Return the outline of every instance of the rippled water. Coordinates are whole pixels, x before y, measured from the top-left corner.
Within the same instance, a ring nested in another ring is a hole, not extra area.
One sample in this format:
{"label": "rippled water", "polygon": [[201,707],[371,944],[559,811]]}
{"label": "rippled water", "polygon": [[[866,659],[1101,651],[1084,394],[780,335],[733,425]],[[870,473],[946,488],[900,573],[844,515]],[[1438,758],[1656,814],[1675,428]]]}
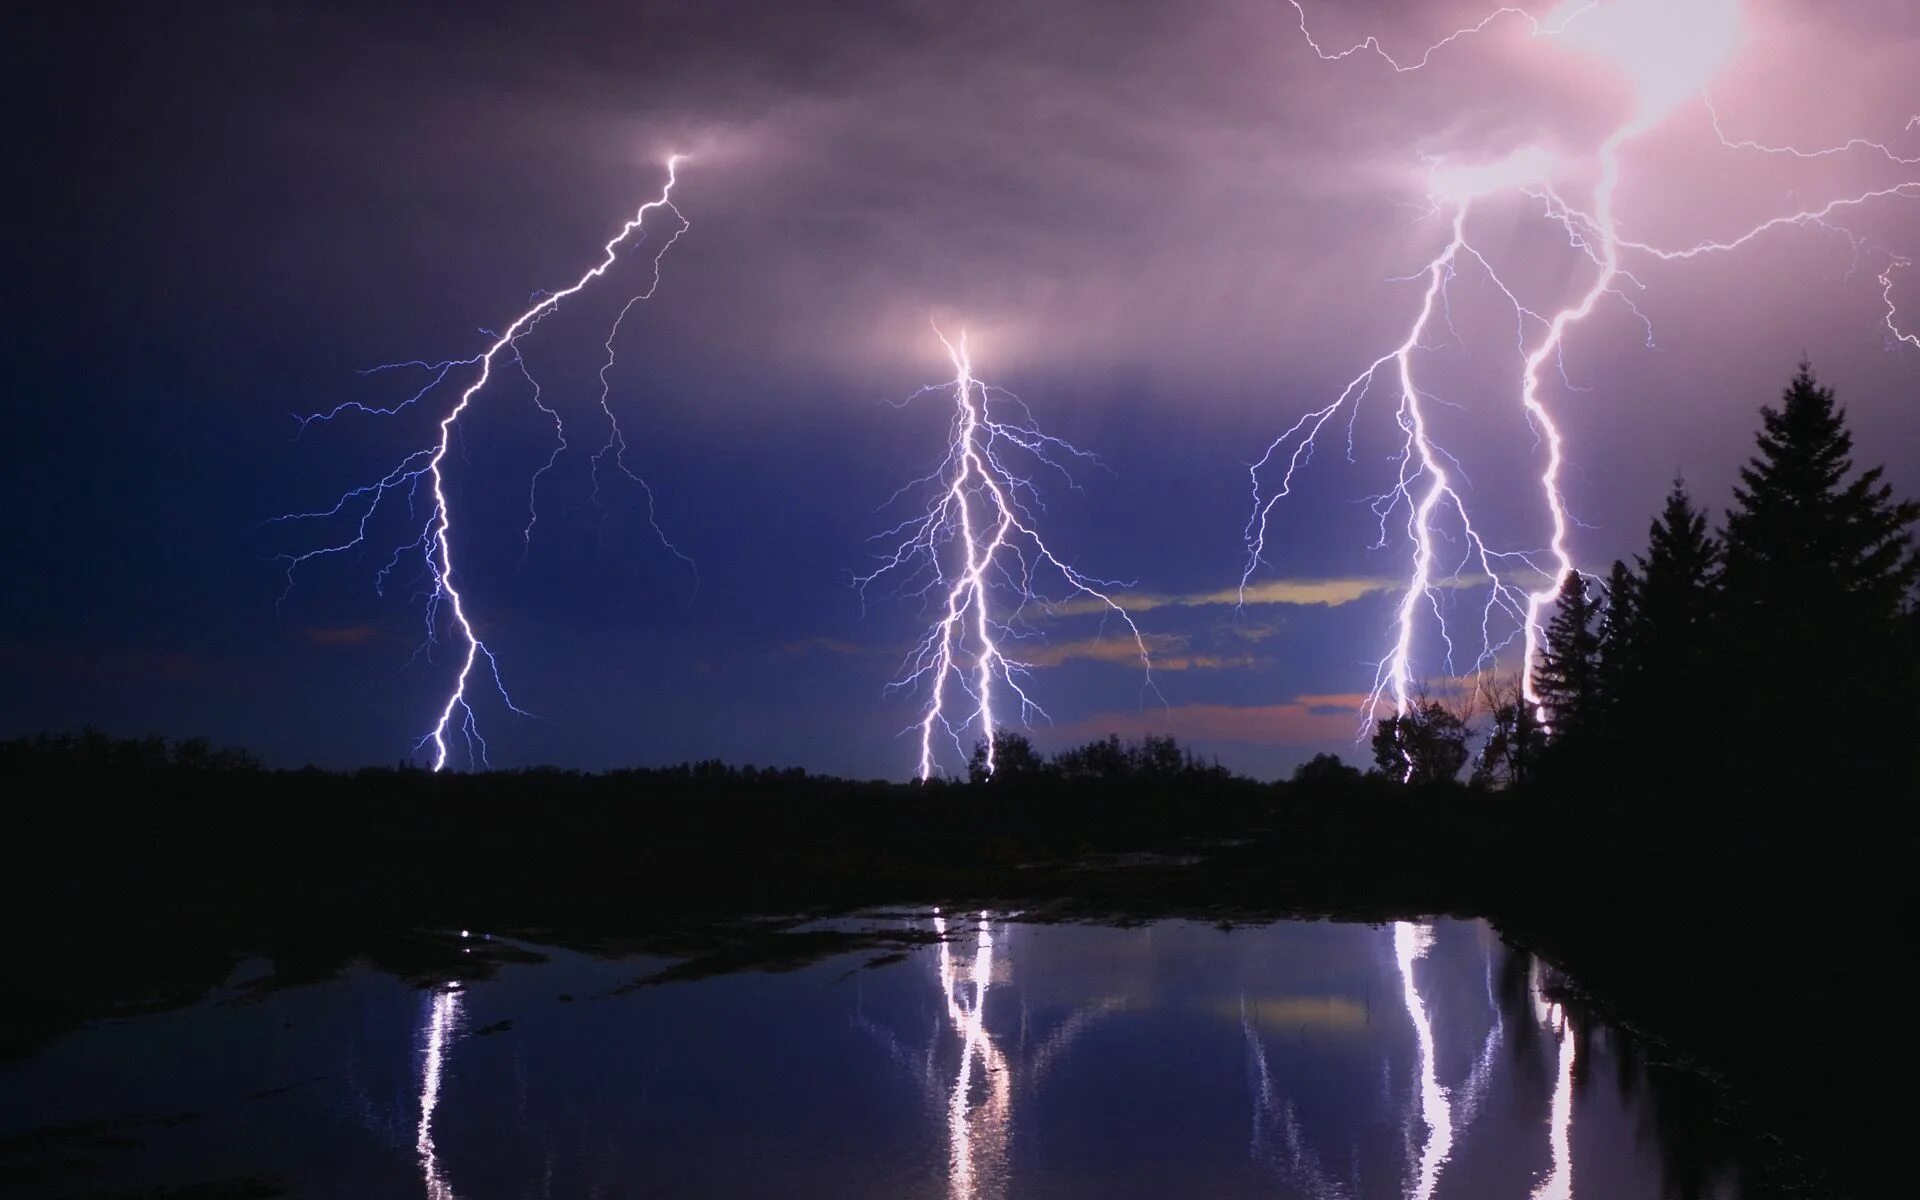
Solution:
{"label": "rippled water", "polygon": [[561,951],[478,983],[420,989],[369,969],[286,991],[231,987],[188,1009],[91,1026],[0,1070],[1,1162],[15,1195],[127,1194],[218,1181],[217,1195],[290,1194],[321,1197],[1174,1197],[1637,1198],[1738,1193],[1673,1144],[1693,1140],[1627,1040],[1564,1011],[1539,966],[1474,921],[1364,925],[1296,921],[1230,931],[1176,920],[1132,928],[1023,924],[975,914],[898,919],[946,938],[900,955],[845,954],[784,974],[749,973],[631,988],[658,963],[600,960]]}

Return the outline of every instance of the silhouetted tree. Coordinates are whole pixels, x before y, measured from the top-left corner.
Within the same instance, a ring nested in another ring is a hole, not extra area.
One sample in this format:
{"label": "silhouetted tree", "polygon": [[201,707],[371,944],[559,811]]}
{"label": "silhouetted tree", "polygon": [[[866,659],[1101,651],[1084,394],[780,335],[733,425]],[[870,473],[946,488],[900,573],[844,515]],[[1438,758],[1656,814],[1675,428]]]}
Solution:
{"label": "silhouetted tree", "polygon": [[1641,658],[1636,641],[1636,620],[1641,580],[1624,561],[1616,560],[1611,568],[1605,588],[1606,602],[1600,623],[1601,655],[1597,680],[1602,725],[1609,738],[1619,735],[1621,726],[1631,719],[1629,714],[1638,686]]}
{"label": "silhouetted tree", "polygon": [[1117,780],[1126,778],[1130,770],[1127,750],[1116,733],[1059,753],[1053,758],[1054,766],[1064,778],[1087,780]]}
{"label": "silhouetted tree", "polygon": [[1909,530],[1920,518],[1920,503],[1895,500],[1880,467],[1854,472],[1851,434],[1831,389],[1819,385],[1804,362],[1776,407],[1763,407],[1757,454],[1745,465],[1725,527],[1724,576],[1729,629],[1723,670],[1736,699],[1733,729],[1756,722],[1759,729],[1792,711],[1799,743],[1788,756],[1780,738],[1751,761],[1760,766],[1783,756],[1798,764],[1860,756],[1852,747],[1855,714],[1896,706],[1911,710],[1912,666],[1897,659],[1900,621],[1920,572]]}
{"label": "silhouetted tree", "polygon": [[1148,734],[1136,748],[1132,756],[1137,778],[1164,781],[1176,778],[1191,766],[1197,766],[1188,754],[1184,753],[1173,736]]}
{"label": "silhouetted tree", "polygon": [[985,741],[977,742],[969,760],[968,768],[969,780],[977,784],[991,781],[1008,781],[1039,776],[1047,772],[1048,766],[1027,737],[1017,732],[995,731],[992,736],[994,766],[990,773],[987,766],[987,745]]}
{"label": "silhouetted tree", "polygon": [[1920,520],[1920,503],[1893,500],[1891,486],[1881,483],[1883,468],[1875,466],[1853,477],[1852,436],[1831,389],[1819,385],[1804,362],[1777,409],[1763,406],[1758,453],[1743,470],[1726,526],[1728,583],[1738,585],[1739,605],[1745,611],[1763,610],[1799,626],[1843,609],[1879,622],[1891,621],[1909,600],[1920,566],[1912,554],[1909,528]]}
{"label": "silhouetted tree", "polygon": [[1224,780],[1233,776],[1216,761],[1204,761],[1182,747],[1173,736],[1149,734],[1137,742],[1122,742],[1118,735],[1112,735],[1060,752],[1053,757],[1049,769],[1063,779],[1072,781],[1153,782]]}
{"label": "silhouetted tree", "polygon": [[1661,514],[1650,524],[1648,553],[1636,559],[1639,570],[1634,598],[1633,625],[1643,666],[1649,671],[1691,676],[1706,651],[1708,627],[1717,615],[1722,552],[1719,541],[1709,533],[1706,513],[1693,505],[1682,480],[1676,478]]}
{"label": "silhouetted tree", "polygon": [[1535,706],[1526,699],[1518,679],[1507,683],[1494,682],[1485,689],[1491,721],[1488,736],[1481,748],[1470,781],[1476,787],[1491,788],[1524,786],[1532,772],[1544,742],[1544,733],[1535,714]]}
{"label": "silhouetted tree", "polygon": [[1598,606],[1582,573],[1570,572],[1560,590],[1557,611],[1547,625],[1534,678],[1535,691],[1549,714],[1552,738],[1577,740],[1590,731],[1598,715],[1601,648]]}
{"label": "silhouetted tree", "polygon": [[1631,746],[1634,757],[1651,774],[1689,773],[1701,758],[1702,728],[1708,719],[1702,703],[1710,694],[1720,606],[1721,546],[1710,532],[1705,512],[1694,506],[1682,480],[1676,479],[1661,511],[1649,525],[1647,553],[1636,556],[1637,572],[1615,563],[1607,613],[1603,619],[1601,689],[1607,736],[1618,749]]}
{"label": "silhouetted tree", "polygon": [[1420,696],[1406,712],[1380,719],[1370,745],[1379,770],[1392,778],[1416,785],[1455,780],[1469,757],[1467,742],[1473,732],[1464,713],[1457,713],[1439,701]]}
{"label": "silhouetted tree", "polygon": [[1336,754],[1321,753],[1296,767],[1290,781],[1299,786],[1320,789],[1331,789],[1354,785],[1362,776],[1361,770],[1346,763]]}

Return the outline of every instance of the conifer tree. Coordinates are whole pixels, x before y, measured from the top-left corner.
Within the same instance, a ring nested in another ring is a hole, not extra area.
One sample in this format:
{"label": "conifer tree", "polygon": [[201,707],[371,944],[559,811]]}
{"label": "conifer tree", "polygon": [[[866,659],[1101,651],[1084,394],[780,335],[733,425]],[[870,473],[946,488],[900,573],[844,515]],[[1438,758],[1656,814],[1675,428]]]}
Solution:
{"label": "conifer tree", "polygon": [[1757,454],[1743,470],[1726,526],[1726,576],[1738,608],[1768,613],[1791,628],[1844,613],[1876,623],[1892,622],[1907,602],[1920,567],[1912,552],[1910,527],[1920,520],[1920,503],[1895,500],[1879,466],[1853,474],[1851,434],[1831,389],[1819,385],[1805,362],[1784,394],[1782,408],[1763,407]]}
{"label": "conifer tree", "polygon": [[1722,547],[1709,530],[1706,514],[1693,505],[1682,480],[1676,479],[1662,511],[1650,525],[1648,553],[1636,558],[1639,579],[1633,621],[1635,647],[1632,654],[1638,690],[1633,703],[1656,721],[1666,721],[1680,708],[1697,704],[1708,687],[1716,619],[1720,612]]}
{"label": "conifer tree", "polygon": [[1920,503],[1896,501],[1878,466],[1855,473],[1845,413],[1803,362],[1777,408],[1763,407],[1757,453],[1742,470],[1723,538],[1727,653],[1717,667],[1741,712],[1735,718],[1750,730],[1793,722],[1798,748],[1755,746],[1754,764],[1763,768],[1773,756],[1801,764],[1855,762],[1862,754],[1906,753],[1886,746],[1857,746],[1857,715],[1911,704],[1905,693],[1913,671],[1900,655],[1900,624],[1920,571],[1911,543],[1911,528],[1920,518]]}
{"label": "conifer tree", "polygon": [[1605,588],[1606,602],[1600,625],[1601,655],[1597,680],[1601,709],[1610,730],[1617,726],[1636,699],[1642,659],[1636,640],[1640,579],[1624,561],[1616,560],[1611,568]]}
{"label": "conifer tree", "polygon": [[1561,589],[1556,613],[1547,626],[1535,676],[1535,690],[1549,713],[1551,734],[1556,738],[1576,737],[1591,729],[1598,711],[1601,640],[1598,625],[1599,608],[1589,590],[1586,578],[1577,571],[1569,573]]}

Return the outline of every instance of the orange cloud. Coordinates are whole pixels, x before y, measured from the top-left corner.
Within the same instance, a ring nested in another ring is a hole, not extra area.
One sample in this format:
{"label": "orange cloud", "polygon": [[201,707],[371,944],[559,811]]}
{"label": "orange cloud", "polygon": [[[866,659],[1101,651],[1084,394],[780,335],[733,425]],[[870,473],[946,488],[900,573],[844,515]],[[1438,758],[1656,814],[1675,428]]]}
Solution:
{"label": "orange cloud", "polygon": [[1365,1004],[1350,997],[1337,995],[1281,995],[1255,998],[1242,998],[1237,1001],[1218,1000],[1208,1006],[1215,1015],[1227,1017],[1237,1023],[1251,1015],[1256,1022],[1266,1026],[1294,1030],[1309,1028],[1328,1033],[1354,1033],[1364,1030],[1368,1022],[1368,1013]]}
{"label": "orange cloud", "polygon": [[1368,693],[1307,694],[1296,696],[1293,702],[1313,710],[1332,710],[1357,714],[1368,706],[1370,699]]}
{"label": "orange cloud", "polygon": [[[1250,605],[1341,606],[1374,594],[1404,586],[1403,580],[1354,578],[1322,580],[1292,579],[1268,580],[1248,585],[1244,592],[1235,587],[1190,594],[1127,593],[1114,596],[1115,602],[1128,611],[1138,613],[1165,607],[1194,607]],[[1085,615],[1112,611],[1096,599],[1082,598],[1051,605],[1049,611],[1062,616]]]}

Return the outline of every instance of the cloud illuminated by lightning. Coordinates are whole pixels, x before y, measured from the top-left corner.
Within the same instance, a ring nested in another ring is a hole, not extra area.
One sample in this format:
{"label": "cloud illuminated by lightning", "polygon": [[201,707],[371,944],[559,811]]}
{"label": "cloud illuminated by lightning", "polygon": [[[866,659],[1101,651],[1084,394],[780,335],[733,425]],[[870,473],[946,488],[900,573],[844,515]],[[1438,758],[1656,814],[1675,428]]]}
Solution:
{"label": "cloud illuminated by lightning", "polygon": [[[1514,639],[1523,643],[1520,667],[1528,700],[1540,703],[1532,682],[1545,613],[1576,566],[1569,540],[1572,523],[1559,485],[1567,450],[1543,390],[1548,366],[1560,370],[1568,337],[1604,303],[1616,299],[1645,321],[1626,289],[1646,286],[1628,267],[1629,257],[1657,265],[1739,250],[1777,231],[1809,227],[1841,230],[1859,254],[1866,244],[1836,223],[1845,212],[1880,200],[1920,197],[1920,177],[1850,193],[1760,222],[1742,232],[1681,247],[1663,247],[1622,237],[1615,207],[1622,180],[1621,149],[1696,96],[1707,106],[1718,141],[1727,150],[1819,160],[1865,153],[1906,169],[1920,163],[1883,142],[1857,136],[1838,146],[1812,150],[1731,137],[1703,91],[1743,44],[1744,28],[1738,0],[1568,0],[1543,17],[1510,5],[1445,35],[1418,54],[1396,58],[1374,36],[1343,50],[1329,50],[1313,37],[1302,0],[1291,0],[1308,47],[1324,62],[1371,54],[1400,74],[1423,69],[1442,49],[1506,23],[1525,27],[1533,40],[1601,61],[1633,86],[1634,111],[1595,151],[1596,181],[1580,206],[1568,203],[1557,186],[1564,167],[1540,147],[1522,147],[1497,161],[1441,161],[1431,164],[1427,197],[1433,214],[1446,217],[1449,237],[1411,278],[1424,281],[1421,300],[1401,343],[1362,369],[1326,406],[1310,411],[1275,439],[1251,469],[1254,507],[1247,526],[1243,592],[1267,558],[1270,518],[1311,459],[1321,431],[1345,410],[1349,459],[1358,407],[1377,384],[1392,386],[1403,442],[1393,485],[1373,502],[1384,547],[1391,519],[1400,514],[1413,561],[1361,720],[1410,711],[1422,672],[1415,655],[1420,628],[1431,613],[1449,674],[1457,673],[1455,640],[1448,628],[1438,587],[1460,584],[1468,571],[1484,579],[1486,594],[1472,667],[1485,670]],[[1455,479],[1459,466],[1432,437],[1425,407],[1435,398],[1419,384],[1417,364],[1452,281],[1466,269],[1481,273],[1513,308],[1518,366],[1512,394],[1539,439],[1538,481],[1551,533],[1545,547],[1520,551],[1491,549],[1479,533]],[[1475,202],[1500,194],[1533,199],[1593,271],[1574,297],[1552,312],[1526,305],[1470,240],[1469,220]],[[1920,347],[1920,337],[1902,317],[1896,291],[1909,257],[1885,250],[1879,280],[1890,342]],[[1439,561],[1441,541],[1457,541],[1465,550],[1451,565]]]}
{"label": "cloud illuminated by lightning", "polygon": [[[996,769],[993,733],[1002,726],[1008,702],[1023,723],[1044,712],[1022,683],[1036,664],[1019,657],[1020,622],[1029,607],[1050,608],[1036,576],[1046,568],[1064,581],[1068,597],[1096,603],[1100,612],[1120,620],[1138,653],[1147,687],[1152,688],[1152,664],[1145,636],[1111,593],[1122,584],[1085,575],[1057,556],[1037,532],[1033,511],[1040,499],[1033,477],[1020,470],[1015,454],[1066,477],[1060,455],[1092,461],[1092,456],[1039,430],[1019,398],[974,378],[965,334],[952,341],[935,329],[956,372],[950,384],[929,386],[918,394],[949,389],[954,405],[947,452],[938,469],[905,489],[931,484],[933,496],[924,512],[879,536],[893,543],[873,572],[855,578],[862,593],[883,576],[899,573],[914,595],[934,598],[939,617],[911,652],[894,688],[925,688],[929,698],[918,723],[918,776],[925,781],[939,771],[939,737],[944,734],[965,758],[964,734],[973,729],[984,742],[986,772]],[[995,405],[1017,409],[1016,419],[1002,419]],[[1002,688],[1012,697],[995,702]]]}
{"label": "cloud illuminated by lightning", "polygon": [[452,509],[445,490],[445,463],[460,419],[492,380],[497,360],[511,363],[533,387],[533,404],[554,423],[556,447],[528,484],[529,519],[523,535],[529,545],[536,520],[539,481],[569,446],[560,414],[542,400],[541,389],[520,355],[520,341],[566,300],[606,274],[629,243],[637,245],[649,237],[644,228],[650,213],[665,209],[678,224],[665,238],[655,238],[647,286],[623,306],[605,341],[607,357],[600,370],[599,403],[610,427],[606,444],[592,456],[597,503],[599,466],[607,458],[646,492],[650,523],[667,550],[691,563],[664,535],[653,515],[653,492],[624,462],[626,442],[609,400],[608,374],[620,323],[635,304],[652,297],[660,285],[662,260],[690,225],[670,198],[683,155],[666,159],[667,178],[658,197],[645,203],[604,245],[602,259],[562,290],[542,293],[473,357],[431,363],[421,360],[383,365],[371,371],[425,370],[427,383],[399,404],[381,408],[352,401],[300,418],[302,429],[352,412],[390,417],[424,400],[458,370],[471,369],[475,374],[437,422],[437,436],[430,445],[412,451],[378,481],[348,490],[328,509],[285,514],[269,523],[315,520],[345,521],[350,527],[346,539],[299,553],[282,554],[289,592],[297,570],[311,561],[364,546],[377,513],[388,498],[404,496],[409,513],[418,518],[421,488],[427,492],[426,516],[411,540],[397,547],[375,577],[376,589],[383,592],[390,576],[410,550],[419,552],[426,582],[426,650],[436,643],[444,618],[460,644],[460,667],[429,732],[417,741],[416,750],[431,745],[434,771],[445,768],[455,727],[468,745],[470,761],[485,762],[486,750],[467,691],[476,667],[483,659],[494,687],[511,712],[522,713],[507,691],[494,653],[476,632],[467,596],[456,583]]}

